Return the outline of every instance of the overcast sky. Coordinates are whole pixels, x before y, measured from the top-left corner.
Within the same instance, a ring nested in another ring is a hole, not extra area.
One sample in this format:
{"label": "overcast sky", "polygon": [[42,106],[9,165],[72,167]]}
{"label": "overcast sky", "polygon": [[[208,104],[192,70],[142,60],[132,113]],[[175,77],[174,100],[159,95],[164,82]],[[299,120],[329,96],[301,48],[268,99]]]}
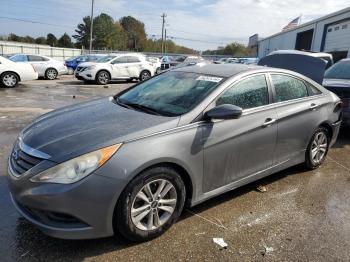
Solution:
{"label": "overcast sky", "polygon": [[[95,0],[95,15],[104,12],[117,19],[123,16],[130,15],[142,20],[146,26],[146,33],[150,36],[155,35],[158,39],[161,32],[161,16],[163,12],[167,14],[166,23],[167,32],[170,37],[174,37],[175,42],[200,50],[213,49],[234,41],[246,44],[249,36],[257,33],[261,36],[267,36],[278,32],[293,19],[302,14],[302,23],[350,6],[349,0],[307,0],[179,0]],[[72,36],[77,25],[81,21],[83,16],[90,15],[91,0],[0,0],[1,11],[0,16],[0,35],[11,33],[22,35],[41,36],[51,32],[59,36],[66,32]],[[10,20],[5,17],[36,21],[53,25],[43,25]]]}

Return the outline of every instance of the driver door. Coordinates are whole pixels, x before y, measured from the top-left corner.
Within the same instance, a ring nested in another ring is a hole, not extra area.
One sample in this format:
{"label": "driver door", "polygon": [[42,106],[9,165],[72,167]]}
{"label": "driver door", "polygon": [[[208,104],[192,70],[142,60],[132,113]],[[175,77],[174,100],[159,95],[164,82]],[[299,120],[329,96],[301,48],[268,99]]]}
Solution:
{"label": "driver door", "polygon": [[203,192],[207,192],[239,180],[267,169],[272,166],[277,134],[276,112],[269,104],[271,98],[265,74],[257,74],[259,75],[250,76],[236,83],[221,94],[216,100],[212,106],[217,106],[223,104],[232,104],[240,107],[244,110],[241,117],[237,119],[208,121],[204,126],[203,134],[204,152],[204,169]]}

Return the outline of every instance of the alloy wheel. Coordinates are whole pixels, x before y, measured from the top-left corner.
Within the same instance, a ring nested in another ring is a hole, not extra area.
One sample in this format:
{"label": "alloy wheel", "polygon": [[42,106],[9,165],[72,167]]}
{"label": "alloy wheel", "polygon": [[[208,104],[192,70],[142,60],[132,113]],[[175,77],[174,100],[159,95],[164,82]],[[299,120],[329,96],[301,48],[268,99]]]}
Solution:
{"label": "alloy wheel", "polygon": [[166,223],[170,218],[174,212],[177,202],[177,195],[176,190],[174,186],[170,181],[163,179],[157,179],[146,184],[136,195],[133,201],[131,211],[131,219],[133,223],[138,229],[146,231],[154,230],[160,227]]}
{"label": "alloy wheel", "polygon": [[316,133],[314,137],[314,139],[311,146],[311,150],[310,152],[312,161],[316,164],[318,164],[322,162],[326,154],[328,146],[328,142],[326,134],[324,132],[320,131],[321,132]]}
{"label": "alloy wheel", "polygon": [[3,80],[2,80],[4,85],[8,87],[14,87],[17,83],[17,79],[15,75],[10,73],[3,75]]}
{"label": "alloy wheel", "polygon": [[48,70],[46,75],[49,80],[53,80],[56,79],[57,75],[57,73],[55,69],[50,69]]}
{"label": "alloy wheel", "polygon": [[142,72],[141,76],[141,80],[144,81],[150,78],[151,77],[149,73],[145,71],[143,72]]}
{"label": "alloy wheel", "polygon": [[99,72],[98,79],[101,84],[107,84],[109,80],[109,76],[108,73],[104,72],[101,72],[100,74]]}

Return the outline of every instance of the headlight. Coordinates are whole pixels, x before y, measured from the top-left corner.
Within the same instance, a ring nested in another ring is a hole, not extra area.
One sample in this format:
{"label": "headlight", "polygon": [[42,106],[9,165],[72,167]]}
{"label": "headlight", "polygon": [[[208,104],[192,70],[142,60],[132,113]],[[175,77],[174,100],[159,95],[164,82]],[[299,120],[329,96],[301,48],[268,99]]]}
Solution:
{"label": "headlight", "polygon": [[86,67],[84,71],[87,70],[92,70],[96,68],[96,66],[92,65],[94,66],[90,66]]}
{"label": "headlight", "polygon": [[117,144],[112,146],[101,149],[78,157],[67,161],[50,168],[35,176],[30,179],[30,181],[35,182],[57,183],[64,184],[70,184],[79,181],[104,164],[112,155],[118,151],[122,144]]}

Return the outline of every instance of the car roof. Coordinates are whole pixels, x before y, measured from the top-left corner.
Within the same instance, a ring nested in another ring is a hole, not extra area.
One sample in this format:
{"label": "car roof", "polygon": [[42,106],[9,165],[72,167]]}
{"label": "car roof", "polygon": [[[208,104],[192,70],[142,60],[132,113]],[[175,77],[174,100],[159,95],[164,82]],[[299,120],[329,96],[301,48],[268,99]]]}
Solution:
{"label": "car roof", "polygon": [[237,64],[200,64],[198,65],[190,66],[172,70],[173,71],[175,71],[188,72],[201,74],[218,76],[227,78],[244,72],[262,69],[266,69],[268,67],[257,66],[253,65]]}
{"label": "car roof", "polygon": [[296,50],[277,50],[270,53],[269,54],[269,55],[276,54],[299,54],[311,56],[316,57],[328,57],[332,58],[332,55],[328,53],[320,52],[308,52]]}

